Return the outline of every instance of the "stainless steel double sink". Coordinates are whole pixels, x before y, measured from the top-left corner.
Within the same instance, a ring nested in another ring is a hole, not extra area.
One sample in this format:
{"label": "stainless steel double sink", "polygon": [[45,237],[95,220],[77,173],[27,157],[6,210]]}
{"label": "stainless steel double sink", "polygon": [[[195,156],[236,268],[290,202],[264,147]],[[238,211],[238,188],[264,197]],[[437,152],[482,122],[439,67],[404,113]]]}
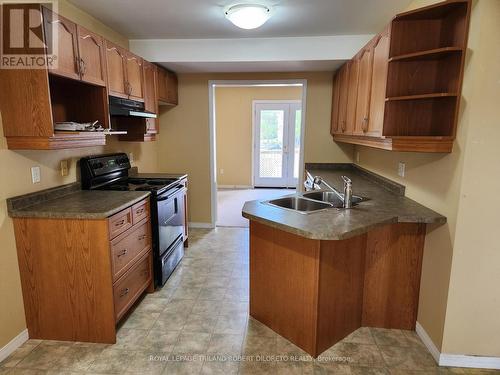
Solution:
{"label": "stainless steel double sink", "polygon": [[[275,199],[264,202],[266,204],[280,208],[297,212],[303,214],[308,214],[332,208],[343,209],[343,200],[338,195],[338,194],[332,191],[314,191],[299,195],[280,198]],[[367,199],[359,196],[353,196],[352,199],[353,206]]]}

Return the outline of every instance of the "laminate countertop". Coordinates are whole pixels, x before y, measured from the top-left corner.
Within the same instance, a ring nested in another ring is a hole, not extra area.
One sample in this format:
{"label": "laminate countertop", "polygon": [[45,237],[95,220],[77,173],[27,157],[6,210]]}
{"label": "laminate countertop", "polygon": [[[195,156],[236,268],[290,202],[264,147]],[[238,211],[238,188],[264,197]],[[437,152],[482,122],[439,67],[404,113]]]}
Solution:
{"label": "laminate countertop", "polygon": [[78,184],[69,184],[61,187],[7,199],[8,212],[10,217],[17,218],[29,218],[72,219],[104,219],[148,197],[151,193],[144,191],[118,191],[80,190]]}
{"label": "laminate countertop", "polygon": [[349,165],[341,165],[337,168],[333,167],[325,169],[319,169],[315,166],[306,168],[314,176],[318,175],[331,185],[340,191],[344,190],[341,175],[347,175],[353,182],[353,194],[370,199],[362,202],[350,209],[339,209],[331,208],[322,211],[304,214],[283,209],[266,204],[265,201],[250,201],[245,203],[242,210],[243,217],[262,223],[269,226],[307,238],[321,240],[340,240],[350,238],[367,232],[374,227],[392,223],[446,223],[446,217],[404,196],[404,187],[371,173]]}

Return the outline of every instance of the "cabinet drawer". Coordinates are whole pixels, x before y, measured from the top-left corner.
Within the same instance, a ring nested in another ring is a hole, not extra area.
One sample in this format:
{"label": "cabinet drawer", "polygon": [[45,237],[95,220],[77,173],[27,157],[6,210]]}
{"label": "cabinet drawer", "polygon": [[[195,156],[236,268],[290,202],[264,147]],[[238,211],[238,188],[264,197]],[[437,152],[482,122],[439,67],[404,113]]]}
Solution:
{"label": "cabinet drawer", "polygon": [[114,286],[114,300],[116,321],[122,318],[128,309],[137,299],[152,281],[152,275],[151,252],[148,252],[126,273],[118,280]]}
{"label": "cabinet drawer", "polygon": [[116,280],[123,275],[130,266],[137,261],[140,256],[151,249],[151,231],[149,221],[145,220],[142,224],[137,225],[133,227],[128,231],[115,238],[111,243],[112,268],[113,274],[113,280]]}
{"label": "cabinet drawer", "polygon": [[132,212],[131,208],[128,208],[112,216],[108,219],[109,233],[110,239],[112,239],[131,227],[132,225]]}
{"label": "cabinet drawer", "polygon": [[145,218],[149,218],[150,208],[149,203],[149,199],[148,199],[138,203],[133,206],[132,207],[132,220],[134,226],[136,224]]}

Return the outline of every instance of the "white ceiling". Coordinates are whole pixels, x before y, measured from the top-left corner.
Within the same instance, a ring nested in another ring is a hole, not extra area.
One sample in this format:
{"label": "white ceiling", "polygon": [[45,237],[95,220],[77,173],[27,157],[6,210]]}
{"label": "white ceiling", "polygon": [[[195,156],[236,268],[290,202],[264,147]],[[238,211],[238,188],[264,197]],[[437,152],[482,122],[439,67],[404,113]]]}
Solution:
{"label": "white ceiling", "polygon": [[[107,25],[131,39],[176,39],[270,37],[311,36],[321,36],[355,34],[372,34],[378,32],[397,13],[405,8],[412,0],[236,0],[70,0],[73,4],[92,15]],[[264,26],[255,30],[240,30],[224,18],[223,9],[230,5],[243,2],[264,3],[274,6],[275,14]]]}

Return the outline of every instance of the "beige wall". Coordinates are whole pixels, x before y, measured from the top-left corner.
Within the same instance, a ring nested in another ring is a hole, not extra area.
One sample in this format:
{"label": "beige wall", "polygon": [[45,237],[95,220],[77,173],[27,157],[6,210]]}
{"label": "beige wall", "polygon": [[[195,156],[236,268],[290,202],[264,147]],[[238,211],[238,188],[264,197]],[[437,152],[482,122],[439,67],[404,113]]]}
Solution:
{"label": "beige wall", "polygon": [[[59,151],[13,151],[7,150],[2,128],[0,111],[0,171],[2,179],[0,186],[0,294],[1,298],[0,319],[0,349],[25,328],[25,321],[12,220],[7,216],[6,198],[76,181],[76,162],[80,156],[107,152],[122,151],[134,153],[135,163],[140,169],[154,171],[157,167],[157,147],[156,142],[148,144],[118,142],[109,138],[107,147],[98,147]],[[80,11],[70,4],[60,1],[59,13],[115,42],[124,46],[128,45],[127,39],[112,31],[85,13]],[[32,185],[30,171],[31,166],[40,166],[42,181]],[[69,160],[69,176],[61,177],[58,170],[60,161],[65,159]]]}
{"label": "beige wall", "polygon": [[[233,186],[253,186],[252,175],[252,108],[254,100],[302,100],[302,87],[218,87],[215,91],[216,115],[216,135],[217,181],[218,185]],[[225,170],[223,175],[221,169]]]}
{"label": "beige wall", "polygon": [[[500,300],[497,295],[500,282],[500,248],[494,234],[498,230],[500,202],[496,193],[500,187],[500,180],[498,172],[500,128],[497,121],[500,116],[498,101],[500,94],[500,55],[497,47],[500,30],[500,0],[474,0],[470,31],[457,139],[452,154],[432,155],[412,153],[395,153],[358,147],[360,165],[404,184],[407,188],[407,196],[447,216],[449,224],[436,228],[429,228],[426,240],[421,284],[418,320],[441,351],[445,353],[494,356],[500,356]],[[406,162],[406,176],[403,180],[397,176],[398,161]],[[411,5],[411,9],[437,2],[416,0]]]}
{"label": "beige wall", "polygon": [[350,162],[353,148],[348,145],[338,145],[334,143],[329,135],[330,122],[332,79],[332,73],[271,73],[249,74],[180,74],[179,79],[179,105],[162,113],[160,117],[161,137],[159,144],[159,168],[163,170],[186,172],[190,174],[189,209],[190,221],[206,223],[211,222],[209,131],[208,116],[208,81],[221,79],[238,80],[279,79],[307,79],[307,98],[306,129],[304,150],[306,162]]}

